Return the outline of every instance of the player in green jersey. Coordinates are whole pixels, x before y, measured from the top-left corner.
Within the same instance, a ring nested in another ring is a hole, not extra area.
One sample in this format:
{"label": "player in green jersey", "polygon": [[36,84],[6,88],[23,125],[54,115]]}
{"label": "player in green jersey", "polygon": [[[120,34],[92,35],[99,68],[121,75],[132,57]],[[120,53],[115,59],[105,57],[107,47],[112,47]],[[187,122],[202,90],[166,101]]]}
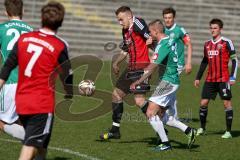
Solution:
{"label": "player in green jersey", "polygon": [[[177,57],[178,72],[181,73],[184,68],[186,70],[184,71],[188,74],[191,72],[192,68],[191,62],[192,56],[192,45],[190,37],[183,27],[175,23],[176,11],[172,8],[165,8],[162,13],[165,26],[164,33],[170,37],[170,41],[174,47],[174,50]],[[187,46],[187,60],[185,65],[184,47]],[[176,105],[177,101],[175,103],[175,111],[176,109],[175,117],[178,118]]]}
{"label": "player in green jersey", "polygon": [[[0,43],[2,60],[2,64],[4,64],[12,49],[16,41],[17,41],[21,34],[26,33],[33,30],[28,24],[22,21],[23,9],[23,4],[22,0],[5,0],[4,5],[6,10],[5,13],[9,20],[1,24],[0,25]],[[23,127],[18,123],[18,116],[15,111],[16,108],[15,103],[15,96],[18,77],[18,70],[16,67],[11,73],[8,80],[0,92],[0,129],[12,136],[19,139],[23,139],[25,134]]]}
{"label": "player in green jersey", "polygon": [[180,83],[178,69],[177,71],[178,65],[177,56],[174,51],[170,38],[163,33],[164,28],[162,22],[158,19],[153,21],[149,24],[149,28],[152,39],[159,41],[155,49],[155,52],[152,58],[153,62],[144,69],[144,73],[142,77],[131,85],[131,89],[134,89],[136,85],[137,85],[143,81],[153,73],[156,68],[160,65],[165,66],[165,70],[162,76],[159,77],[159,83],[151,97],[149,99],[149,103],[146,114],[149,120],[149,121],[153,128],[158,134],[161,139],[162,143],[155,148],[155,150],[160,151],[167,150],[171,149],[171,145],[169,143],[163,124],[169,125],[169,126],[177,128],[184,132],[187,136],[189,140],[188,139],[188,143],[189,149],[195,140],[196,130],[186,125],[175,118],[175,110],[174,105],[176,98],[176,93]]}

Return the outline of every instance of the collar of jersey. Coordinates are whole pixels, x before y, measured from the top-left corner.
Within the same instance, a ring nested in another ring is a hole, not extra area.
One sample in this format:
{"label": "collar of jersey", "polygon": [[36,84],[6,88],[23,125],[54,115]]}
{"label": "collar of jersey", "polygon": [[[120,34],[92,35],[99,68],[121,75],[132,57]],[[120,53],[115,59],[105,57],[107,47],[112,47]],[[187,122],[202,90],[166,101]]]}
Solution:
{"label": "collar of jersey", "polygon": [[174,23],[172,27],[168,29],[166,26],[166,30],[172,31],[170,30],[172,30],[176,27],[176,23]]}
{"label": "collar of jersey", "polygon": [[222,36],[216,41],[212,40],[214,39],[211,40],[213,44],[215,44],[219,42],[220,40],[221,42]]}
{"label": "collar of jersey", "polygon": [[133,16],[133,22],[131,26],[130,25],[128,30],[131,30],[132,26],[133,27],[135,20],[135,16]]}
{"label": "collar of jersey", "polygon": [[20,19],[10,19],[10,21],[23,21]]}
{"label": "collar of jersey", "polygon": [[55,35],[55,33],[53,32],[47,31],[41,28],[40,30],[39,28],[39,31],[45,34],[51,35]]}

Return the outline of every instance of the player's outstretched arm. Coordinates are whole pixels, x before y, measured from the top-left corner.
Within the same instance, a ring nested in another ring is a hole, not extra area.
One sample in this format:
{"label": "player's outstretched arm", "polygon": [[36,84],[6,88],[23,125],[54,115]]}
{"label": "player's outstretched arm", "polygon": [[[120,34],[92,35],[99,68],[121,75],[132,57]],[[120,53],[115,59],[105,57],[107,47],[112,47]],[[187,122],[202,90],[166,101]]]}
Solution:
{"label": "player's outstretched arm", "polygon": [[158,66],[158,64],[152,63],[150,64],[144,69],[144,73],[141,78],[130,85],[130,89],[135,89],[135,86],[141,83],[147,78],[151,75]]}

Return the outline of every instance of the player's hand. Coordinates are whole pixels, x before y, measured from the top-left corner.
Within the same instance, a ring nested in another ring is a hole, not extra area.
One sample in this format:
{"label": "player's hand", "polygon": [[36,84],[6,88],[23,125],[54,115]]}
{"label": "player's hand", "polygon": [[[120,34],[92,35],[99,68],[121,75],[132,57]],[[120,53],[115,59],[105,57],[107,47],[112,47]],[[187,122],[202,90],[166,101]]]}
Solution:
{"label": "player's hand", "polygon": [[200,80],[196,80],[194,81],[194,85],[197,89],[198,88],[200,84]]}
{"label": "player's hand", "polygon": [[149,37],[146,41],[146,45],[151,45],[153,42],[153,40],[151,36],[149,36]]}
{"label": "player's hand", "polygon": [[232,77],[230,77],[229,82],[230,85],[234,85],[236,82],[236,78]]}
{"label": "player's hand", "polygon": [[112,64],[114,74],[117,76],[119,75],[120,69],[118,65],[114,63],[113,62],[113,66]]}
{"label": "player's hand", "polygon": [[130,85],[130,90],[135,90],[136,89],[136,85],[139,83],[135,82]]}
{"label": "player's hand", "polygon": [[185,65],[185,72],[186,74],[190,74],[192,70],[192,66],[191,63],[189,63]]}

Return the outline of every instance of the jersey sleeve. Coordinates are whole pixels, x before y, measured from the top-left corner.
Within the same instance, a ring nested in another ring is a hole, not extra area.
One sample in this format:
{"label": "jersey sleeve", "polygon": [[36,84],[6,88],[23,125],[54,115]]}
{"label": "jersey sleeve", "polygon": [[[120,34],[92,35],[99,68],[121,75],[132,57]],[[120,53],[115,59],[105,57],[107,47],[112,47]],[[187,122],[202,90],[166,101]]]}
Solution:
{"label": "jersey sleeve", "polygon": [[204,46],[204,55],[202,60],[197,74],[195,79],[198,80],[200,80],[202,77],[204,72],[207,67],[208,63],[207,52],[206,47],[206,43]]}
{"label": "jersey sleeve", "polygon": [[18,43],[15,43],[15,44],[5,63],[4,64],[3,68],[1,70],[0,74],[0,78],[6,81],[7,81],[8,78],[11,72],[18,64],[18,58],[17,54],[18,50]]}
{"label": "jersey sleeve", "polygon": [[158,45],[157,47],[154,54],[153,59],[153,63],[157,64],[161,64],[163,62],[170,52],[169,48],[165,45],[161,45],[160,48]]}
{"label": "jersey sleeve", "polygon": [[187,44],[190,40],[190,36],[189,35],[183,27],[180,27],[180,36],[182,40],[184,43],[185,44]]}
{"label": "jersey sleeve", "polygon": [[58,60],[59,65],[60,63],[60,69],[61,67],[59,74],[60,74],[60,78],[64,86],[64,90],[65,90],[67,95],[70,96],[74,95],[73,94],[73,73],[71,67],[71,65],[68,54],[68,50],[66,46],[65,46],[63,50],[60,54]]}
{"label": "jersey sleeve", "polygon": [[146,23],[143,19],[135,18],[134,23],[134,30],[140,34],[140,35],[146,39],[148,39],[150,35],[149,36],[149,31],[148,27]]}
{"label": "jersey sleeve", "polygon": [[234,45],[232,41],[228,39],[226,42],[227,42],[227,45],[230,55],[231,58],[236,56],[236,53]]}

